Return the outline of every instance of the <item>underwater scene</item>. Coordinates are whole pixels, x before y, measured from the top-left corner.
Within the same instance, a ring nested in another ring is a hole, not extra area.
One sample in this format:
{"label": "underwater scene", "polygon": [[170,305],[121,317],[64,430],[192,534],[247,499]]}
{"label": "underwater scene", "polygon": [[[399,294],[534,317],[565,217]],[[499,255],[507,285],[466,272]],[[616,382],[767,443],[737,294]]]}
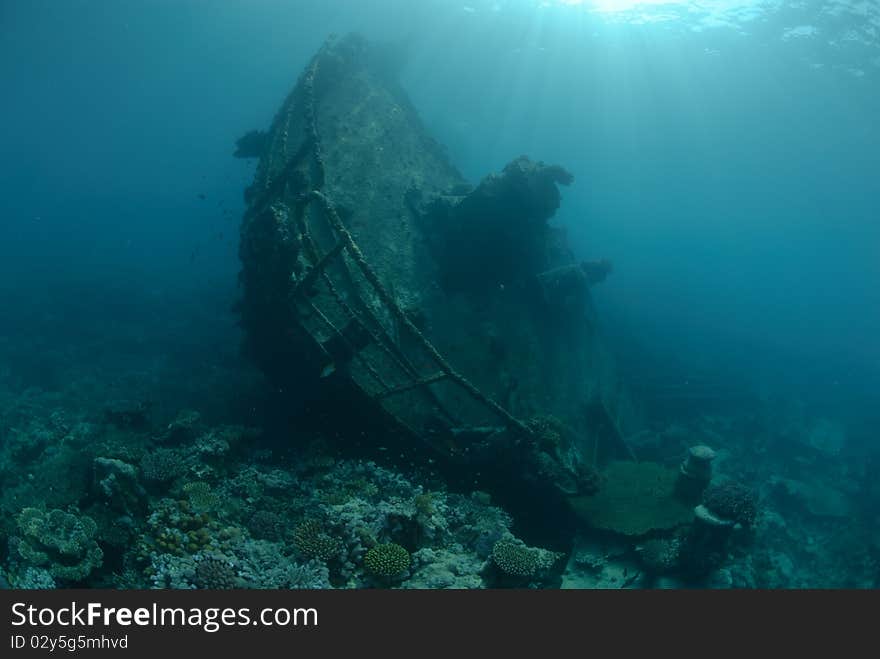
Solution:
{"label": "underwater scene", "polygon": [[880,587],[880,3],[875,0],[4,0],[0,7],[0,587],[140,589],[779,589]]}

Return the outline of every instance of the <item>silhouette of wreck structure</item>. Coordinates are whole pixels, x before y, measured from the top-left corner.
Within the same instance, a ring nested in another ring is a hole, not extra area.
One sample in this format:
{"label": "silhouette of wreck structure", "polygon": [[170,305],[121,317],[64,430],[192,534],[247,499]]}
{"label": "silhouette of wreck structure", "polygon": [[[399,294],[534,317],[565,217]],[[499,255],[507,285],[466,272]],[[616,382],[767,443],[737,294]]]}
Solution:
{"label": "silhouette of wreck structure", "polygon": [[259,158],[254,180],[245,193],[247,207],[241,230],[241,315],[250,354],[279,389],[326,391],[328,400],[349,423],[378,423],[426,449],[437,462],[502,472],[514,482],[533,482],[572,497],[591,487],[597,460],[628,455],[623,438],[638,429],[638,418],[599,331],[589,289],[610,274],[609,262],[577,262],[562,230],[548,223],[561,203],[560,187],[574,185],[574,176],[563,168],[521,156],[473,186],[464,179],[426,130],[376,47],[355,35],[328,40],[309,63],[266,131],[251,131],[238,142],[236,156]]}

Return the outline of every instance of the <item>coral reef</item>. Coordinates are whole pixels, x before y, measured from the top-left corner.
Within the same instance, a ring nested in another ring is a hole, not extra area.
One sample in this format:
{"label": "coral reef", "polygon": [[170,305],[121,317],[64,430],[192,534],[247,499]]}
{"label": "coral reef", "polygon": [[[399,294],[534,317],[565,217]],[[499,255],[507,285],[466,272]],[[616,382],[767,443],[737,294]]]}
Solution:
{"label": "coral reef", "polygon": [[545,586],[556,576],[552,571],[563,555],[559,553],[540,548],[529,547],[521,540],[508,533],[504,537],[496,542],[492,547],[491,560],[496,573],[493,585],[497,587],[509,585],[514,586],[530,585],[534,587]]}
{"label": "coral reef", "polygon": [[629,537],[604,534],[597,536],[590,531],[576,535],[571,554],[562,574],[561,587],[577,589],[588,588],[615,589],[639,587],[647,585],[639,559],[637,548]]}
{"label": "coral reef", "polygon": [[33,590],[49,590],[57,588],[56,580],[48,570],[40,568],[28,567],[12,577],[10,586],[18,589]]}
{"label": "coral reef", "polygon": [[242,539],[225,545],[223,551],[211,550],[190,555],[176,556],[168,554],[154,554],[146,571],[154,588],[193,589],[203,588],[298,589],[318,589],[331,588],[326,566],[314,561],[299,563],[292,560],[283,553],[283,546],[277,543]]}
{"label": "coral reef", "polygon": [[390,579],[399,576],[408,571],[411,565],[411,558],[409,552],[403,547],[395,543],[382,543],[369,549],[364,556],[364,568],[370,575]]}
{"label": "coral reef", "polygon": [[608,465],[602,473],[600,489],[595,495],[574,497],[570,500],[573,511],[590,526],[630,536],[640,536],[653,531],[673,529],[692,520],[693,510],[675,496],[676,472],[661,465],[648,462],[633,462],[617,461]]}
{"label": "coral reef", "polygon": [[[251,534],[254,538],[274,542],[280,541],[284,535],[285,523],[284,517],[272,511],[266,510],[256,510],[247,522],[247,527]],[[293,543],[296,544],[295,538]]]}
{"label": "coral reef", "polygon": [[306,520],[297,526],[293,534],[293,544],[300,553],[307,558],[314,559],[325,562],[339,557],[342,547],[342,543],[338,538],[332,537],[325,532],[320,522],[313,520]]}
{"label": "coral reef", "polygon": [[185,494],[191,510],[195,512],[207,512],[215,509],[219,503],[219,500],[209,484],[203,481],[193,481],[183,484],[180,489]]}
{"label": "coral reef", "polygon": [[24,508],[17,518],[18,536],[11,539],[11,546],[22,564],[29,567],[44,568],[53,579],[69,582],[78,582],[83,580],[96,568],[100,567],[103,561],[103,553],[95,541],[98,526],[89,516],[79,516],[56,509],[46,512],[33,508]]}
{"label": "coral reef", "polygon": [[492,557],[495,564],[506,574],[522,577],[531,577],[538,568],[538,557],[536,552],[528,548],[523,544],[501,539],[493,546]]}
{"label": "coral reef", "polygon": [[[566,561],[535,533],[517,539],[511,515],[482,491],[450,491],[438,475],[420,466],[345,457],[320,432],[298,428],[295,440],[270,441],[261,431],[234,424],[247,416],[217,420],[216,413],[196,412],[194,398],[150,407],[149,427],[107,419],[105,400],[151,400],[138,386],[120,395],[116,377],[79,376],[57,391],[13,387],[0,369],[0,533],[4,538],[0,560],[0,588],[45,589],[64,587],[141,588],[485,588],[490,587],[649,588],[876,588],[880,583],[880,535],[876,530],[876,456],[841,455],[840,424],[811,417],[809,410],[768,403],[766,410],[739,415],[705,415],[658,428],[632,442],[639,456],[650,456],[660,464],[612,463],[601,470],[596,494],[578,497],[585,513],[570,527],[571,546],[551,545],[569,554]],[[712,481],[695,513],[693,501],[666,512],[667,494],[682,471],[698,472],[687,449],[710,444],[713,448]],[[365,567],[370,550],[389,543],[402,547],[410,557],[409,568],[390,579],[377,577]],[[535,455],[567,449],[563,424],[548,414],[532,418],[536,444],[527,446]],[[307,555],[305,536],[336,549]],[[144,381],[169,380],[145,368]]]}
{"label": "coral reef", "polygon": [[108,507],[121,513],[131,515],[141,512],[146,494],[138,479],[137,469],[133,465],[114,458],[97,457],[94,461],[94,476],[96,487]]}
{"label": "coral reef", "polygon": [[485,587],[484,579],[482,575],[486,562],[475,554],[465,552],[461,545],[453,545],[448,549],[424,548],[412,554],[411,576],[401,586],[410,589],[477,589]]}
{"label": "coral reef", "polygon": [[636,548],[641,563],[646,572],[652,575],[667,574],[676,570],[679,566],[682,540],[679,536],[671,538],[655,538],[647,541]]}
{"label": "coral reef", "polygon": [[703,506],[720,519],[747,526],[753,525],[758,513],[757,497],[754,491],[740,483],[730,480],[726,480],[721,482],[710,484],[703,494]]}
{"label": "coral reef", "polygon": [[182,475],[186,469],[182,459],[182,455],[176,451],[168,449],[157,449],[155,451],[145,454],[141,461],[140,467],[145,480],[161,483],[165,483]]}
{"label": "coral reef", "polygon": [[232,563],[220,557],[208,555],[203,555],[196,561],[195,574],[195,582],[201,589],[233,589],[239,583],[237,574]]}

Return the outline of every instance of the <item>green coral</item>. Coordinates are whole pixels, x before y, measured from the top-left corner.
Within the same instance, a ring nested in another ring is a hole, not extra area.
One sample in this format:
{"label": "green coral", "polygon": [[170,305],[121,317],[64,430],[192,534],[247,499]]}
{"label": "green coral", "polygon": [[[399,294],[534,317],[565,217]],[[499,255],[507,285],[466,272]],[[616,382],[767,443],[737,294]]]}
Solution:
{"label": "green coral", "polygon": [[603,472],[601,489],[592,496],[571,497],[570,503],[575,513],[592,527],[611,531],[629,536],[639,536],[657,530],[669,530],[693,520],[693,508],[675,497],[677,472],[657,463],[618,461],[610,464]]}
{"label": "green coral", "polygon": [[434,501],[434,495],[430,492],[426,492],[415,495],[413,499],[413,504],[417,512],[420,516],[429,518],[436,513],[436,507]]}
{"label": "green coral", "polygon": [[185,466],[183,461],[183,457],[178,451],[167,449],[158,449],[144,455],[141,461],[141,470],[145,480],[160,483],[164,483],[172,480],[185,473]]}
{"label": "green coral", "polygon": [[139,544],[139,558],[146,561],[152,551],[177,555],[192,554],[209,547],[214,543],[213,531],[216,525],[208,514],[194,511],[187,500],[163,499],[157,503],[147,520],[148,532],[143,535]]}
{"label": "green coral", "polygon": [[219,498],[212,490],[209,484],[202,481],[189,482],[184,484],[181,489],[187,496],[191,509],[196,512],[208,512],[214,510],[219,503]]}
{"label": "green coral", "polygon": [[410,569],[411,559],[409,552],[399,544],[393,543],[384,543],[375,546],[366,552],[364,559],[364,566],[367,572],[375,576],[386,578],[396,577]]}
{"label": "green coral", "polygon": [[520,543],[509,540],[499,540],[493,547],[491,556],[494,562],[500,570],[510,575],[520,577],[529,577],[534,575],[539,566],[538,551]]}
{"label": "green coral", "polygon": [[103,563],[103,553],[95,541],[97,526],[94,520],[86,516],[78,516],[56,509],[46,512],[33,508],[24,508],[16,519],[20,536],[14,544],[20,558],[29,566],[45,568],[53,578],[68,581],[80,581]]}
{"label": "green coral", "polygon": [[307,558],[314,558],[325,562],[337,557],[341,551],[342,545],[340,540],[327,534],[320,523],[315,520],[306,520],[297,526],[293,534],[293,543],[297,550]]}
{"label": "green coral", "polygon": [[219,557],[211,556],[203,556],[197,563],[195,571],[195,582],[199,588],[213,590],[232,589],[237,587],[238,583],[238,577],[233,565],[229,561]]}

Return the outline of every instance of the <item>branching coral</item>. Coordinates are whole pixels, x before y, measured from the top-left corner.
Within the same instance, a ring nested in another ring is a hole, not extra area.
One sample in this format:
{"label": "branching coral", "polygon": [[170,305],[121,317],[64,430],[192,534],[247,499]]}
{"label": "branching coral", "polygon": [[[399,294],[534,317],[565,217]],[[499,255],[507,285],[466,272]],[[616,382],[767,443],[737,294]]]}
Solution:
{"label": "branching coral", "polygon": [[[508,533],[493,545],[491,557],[493,563],[504,575],[517,579],[528,579],[535,583],[544,581],[550,575],[549,571],[563,555],[546,549],[528,546],[520,540]],[[509,584],[514,583],[507,580]]]}
{"label": "branching coral", "polygon": [[326,533],[320,523],[315,520],[306,520],[297,526],[293,535],[293,543],[297,550],[304,556],[325,562],[338,557],[342,548],[341,540]]}
{"label": "branching coral", "polygon": [[533,549],[529,548],[522,544],[507,540],[500,540],[493,545],[492,558],[496,566],[507,574],[520,577],[530,577],[536,572],[538,565],[538,553]]}
{"label": "branching coral", "polygon": [[144,534],[139,548],[142,560],[154,550],[177,555],[192,554],[211,546],[214,541],[216,526],[208,514],[191,511],[188,501],[178,501],[170,499],[162,499],[147,519],[148,533]]}
{"label": "branching coral", "polygon": [[219,502],[219,498],[212,490],[209,484],[203,481],[186,482],[181,489],[187,496],[190,507],[194,512],[203,513],[213,511],[217,506]]}
{"label": "branching coral", "polygon": [[409,570],[411,563],[410,553],[403,547],[395,543],[384,543],[375,546],[366,552],[364,559],[364,567],[367,572],[377,577],[388,578],[396,577]]}
{"label": "branching coral", "polygon": [[145,454],[141,461],[141,470],[145,480],[162,483],[170,481],[184,473],[184,466],[182,457],[177,451],[166,449],[158,449],[158,450]]}

